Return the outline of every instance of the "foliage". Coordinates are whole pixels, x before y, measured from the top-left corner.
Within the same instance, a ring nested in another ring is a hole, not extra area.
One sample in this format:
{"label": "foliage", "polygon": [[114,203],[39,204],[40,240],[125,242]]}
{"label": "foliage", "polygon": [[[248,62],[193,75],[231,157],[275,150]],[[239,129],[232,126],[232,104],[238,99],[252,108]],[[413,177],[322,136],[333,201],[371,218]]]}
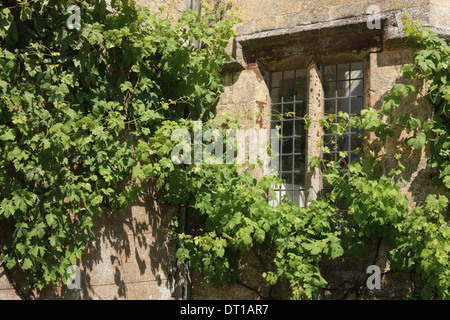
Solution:
{"label": "foliage", "polygon": [[[434,181],[439,190],[437,195],[432,194],[427,197],[425,205],[417,207],[397,225],[400,232],[399,237],[395,239],[395,246],[391,252],[394,267],[404,270],[414,270],[422,276],[423,286],[421,297],[427,299],[450,299],[450,228],[448,223],[450,184],[450,46],[446,40],[438,37],[436,33],[423,27],[417,22],[404,17],[405,33],[411,40],[419,45],[419,49],[415,51],[412,63],[404,66],[402,70],[404,75],[411,83],[418,78],[426,87],[427,93],[426,97],[433,108],[433,115],[422,124],[419,119],[410,114],[404,114],[400,116],[397,123],[403,125],[408,129],[414,131],[414,135],[405,141],[408,146],[418,149],[428,145],[429,149],[428,167],[434,171]],[[386,104],[391,102],[395,109],[401,96],[405,97],[415,90],[411,84],[394,86],[392,94],[386,97],[384,113],[392,119],[392,111],[386,108]]]}
{"label": "foliage", "polygon": [[[237,128],[235,120],[214,121],[213,107],[223,89],[220,74],[228,41],[233,34],[231,27],[236,20],[226,7],[204,5],[202,14],[187,9],[177,22],[136,6],[131,0],[112,1],[113,12],[106,12],[106,1],[81,1],[82,27],[79,31],[66,28],[68,3],[60,0],[30,1],[8,0],[0,4],[0,196],[0,219],[13,227],[14,235],[0,253],[0,262],[4,259],[7,268],[20,268],[26,272],[25,287],[37,286],[38,290],[67,278],[66,268],[80,259],[84,248],[92,239],[93,218],[108,208],[122,210],[142,193],[142,182],[150,182],[158,198],[170,204],[189,209],[197,228],[191,233],[185,233],[177,218],[171,236],[178,246],[176,258],[186,261],[209,281],[219,285],[235,282],[239,278],[236,255],[261,246],[273,246],[275,250],[275,270],[265,270],[263,275],[271,286],[281,279],[289,281],[293,299],[316,298],[326,283],[318,266],[324,257],[336,258],[342,255],[345,247],[356,253],[365,252],[368,239],[384,238],[391,247],[391,265],[400,270],[418,272],[424,281],[423,298],[449,299],[450,276],[449,272],[450,232],[445,211],[448,207],[448,199],[444,194],[428,196],[425,204],[408,213],[408,200],[400,191],[402,165],[397,154],[398,167],[387,174],[381,172],[382,162],[373,151],[367,152],[358,163],[330,162],[314,159],[312,164],[322,166],[324,178],[334,189],[305,208],[299,208],[287,199],[276,207],[269,205],[274,196],[273,186],[280,183],[279,177],[267,176],[257,181],[251,173],[258,167],[224,164],[175,164],[171,152],[178,143],[172,134],[181,128],[194,133],[196,120],[203,120],[203,130]],[[383,142],[395,135],[392,124],[403,126],[415,134],[406,141],[406,146],[419,149],[428,144],[430,151],[429,165],[436,173],[436,185],[447,192],[450,186],[449,151],[449,48],[446,42],[427,30],[411,25],[404,30],[420,47],[415,53],[413,63],[402,68],[406,79],[424,79],[428,85],[428,97],[434,108],[434,117],[423,123],[413,115],[393,116],[404,97],[417,90],[413,84],[396,84],[386,97],[382,112],[367,107],[359,118],[340,113],[342,120],[335,124],[334,115],[321,119],[321,124],[341,136],[349,126],[372,132]],[[341,217],[344,202],[345,220]]]}
{"label": "foliage", "polygon": [[[289,280],[294,298],[316,298],[326,282],[321,275],[318,266],[323,254],[334,258],[343,253],[339,238],[340,232],[336,230],[335,209],[326,202],[316,202],[308,208],[300,208],[287,199],[280,205],[273,207],[270,203],[275,197],[273,186],[281,182],[279,178],[268,175],[257,181],[253,176],[253,170],[257,170],[258,165],[218,164],[194,164],[176,165],[174,170],[161,172],[156,177],[159,182],[164,177],[166,182],[159,190],[167,203],[178,204],[190,208],[190,219],[196,220],[195,229],[189,234],[184,233],[180,225],[180,230],[172,230],[172,236],[179,246],[175,256],[182,261],[187,260],[191,268],[201,273],[206,280],[219,286],[235,283],[239,276],[236,258],[238,254],[263,246],[275,246],[276,252],[275,263],[276,271],[266,271],[263,275],[270,284],[275,284],[279,278]],[[221,123],[223,135],[226,129],[239,127],[235,121],[228,119]],[[194,131],[194,123],[186,123],[186,128]],[[158,140],[163,141],[170,139],[170,133],[165,132],[166,136]],[[171,154],[168,150],[165,156],[170,160]],[[204,125],[204,131],[213,127]]]}
{"label": "foliage", "polygon": [[[361,119],[352,118],[345,114],[340,115],[346,120],[341,129],[333,128],[337,134],[345,132],[345,127],[353,127],[374,133],[384,144],[389,137],[395,138],[394,126],[414,133],[404,140],[400,148],[409,147],[420,150],[428,144],[430,152],[428,167],[435,172],[435,184],[441,190],[428,196],[424,204],[416,207],[411,213],[408,209],[408,199],[401,193],[400,186],[407,183],[401,176],[405,168],[402,164],[401,152],[395,155],[398,165],[387,174],[382,173],[383,163],[372,149],[367,152],[360,162],[347,164],[345,173],[341,169],[341,164],[332,162],[325,164],[324,178],[334,187],[328,197],[332,204],[344,201],[349,219],[346,225],[343,240],[352,251],[358,254],[367,251],[367,240],[372,239],[384,239],[390,247],[390,260],[392,269],[410,272],[414,271],[421,275],[423,283],[421,297],[425,299],[450,299],[450,228],[448,222],[449,201],[447,196],[450,189],[448,182],[450,169],[450,138],[449,133],[450,115],[449,111],[450,95],[448,95],[450,74],[450,48],[447,42],[429,30],[422,28],[415,22],[405,18],[405,34],[420,47],[414,54],[413,62],[401,68],[408,83],[394,85],[390,93],[385,95],[383,109],[379,112],[372,108],[363,110]],[[406,96],[417,91],[414,83],[417,79],[425,83],[428,101],[434,108],[434,114],[422,124],[420,119],[411,114],[394,115]],[[329,119],[321,119],[325,126],[329,126]],[[387,121],[382,120],[387,116]]]}
{"label": "foliage", "polygon": [[229,284],[237,280],[235,253],[248,251],[254,247],[275,245],[276,251],[275,263],[277,271],[266,271],[263,275],[270,284],[275,284],[279,278],[289,280],[294,298],[314,298],[318,296],[318,289],[326,284],[317,267],[323,254],[336,258],[343,252],[338,236],[339,232],[335,230],[334,210],[325,202],[317,202],[307,208],[301,208],[288,201],[274,208],[269,203],[271,189],[275,181],[268,176],[259,181],[255,180],[248,171],[239,175],[234,166],[221,168],[203,166],[201,171],[197,170],[197,176],[193,185],[187,180],[195,195],[192,204],[203,217],[201,225],[203,230],[199,235],[178,234],[179,246],[176,256],[182,260],[189,259],[190,265],[196,270],[200,271],[207,281],[211,281],[218,285]]}
{"label": "foliage", "polygon": [[[160,142],[156,133],[178,127],[177,121],[188,113],[191,118],[206,114],[221,90],[220,77],[221,66],[226,56],[224,48],[232,34],[231,28],[234,18],[218,20],[217,15],[208,11],[200,17],[198,12],[187,10],[176,23],[172,24],[170,19],[136,7],[132,1],[112,1],[113,12],[106,12],[106,1],[80,1],[82,24],[80,31],[67,29],[66,22],[70,16],[66,7],[71,4],[61,0],[33,1],[2,1],[0,8],[0,109],[0,219],[13,226],[13,238],[2,249],[0,261],[6,257],[5,264],[7,268],[17,267],[26,270],[25,287],[35,286],[39,289],[67,278],[66,268],[80,259],[84,248],[92,238],[93,217],[100,214],[107,206],[120,211],[140,194],[141,187],[139,181],[173,169],[173,165],[164,158],[153,160],[172,146],[171,140]],[[199,39],[202,44],[201,50],[188,44]],[[161,182],[165,174],[160,174]]]}

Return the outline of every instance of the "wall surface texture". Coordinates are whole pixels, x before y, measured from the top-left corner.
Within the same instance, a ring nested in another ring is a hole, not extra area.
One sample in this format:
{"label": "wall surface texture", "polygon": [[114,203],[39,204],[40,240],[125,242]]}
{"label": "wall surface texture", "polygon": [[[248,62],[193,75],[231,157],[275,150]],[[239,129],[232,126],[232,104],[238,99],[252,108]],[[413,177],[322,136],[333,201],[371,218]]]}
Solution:
{"label": "wall surface texture", "polygon": [[[269,72],[307,67],[314,85],[314,77],[320,77],[321,66],[330,63],[344,63],[357,60],[364,62],[364,105],[380,108],[383,96],[398,82],[402,81],[400,70],[402,65],[411,61],[413,50],[402,40],[401,25],[402,12],[406,11],[446,37],[450,36],[450,2],[446,0],[353,1],[347,0],[257,0],[236,0],[232,3],[242,21],[235,28],[237,36],[230,41],[229,50],[232,61],[226,64],[223,74],[225,89],[217,107],[219,118],[223,113],[253,115],[241,119],[242,128],[269,128],[270,111]],[[182,267],[176,262],[164,228],[170,227],[170,218],[175,209],[161,207],[149,196],[145,196],[123,213],[107,212],[94,223],[96,239],[87,249],[87,254],[80,264],[82,290],[68,290],[64,284],[37,296],[43,299],[178,299],[182,297]],[[372,243],[370,252],[365,256],[357,258],[348,254],[334,261],[325,261],[322,267],[325,277],[329,284],[320,299],[367,299],[401,298],[403,291],[413,290],[420,284],[414,275],[389,272],[384,243]],[[239,258],[242,271],[240,283],[230,287],[218,288],[206,283],[193,269],[190,274],[189,299],[242,299],[287,298],[289,294],[283,283],[271,289],[257,270],[252,267],[256,261],[272,262],[273,251],[253,251]],[[425,150],[405,155],[405,180],[409,183],[401,189],[410,198],[411,208],[423,202],[426,196],[433,191],[426,165]],[[184,0],[138,0],[139,4],[155,10],[162,5],[173,4],[172,11],[176,15],[186,8],[192,8],[196,1]],[[382,290],[374,293],[365,288],[366,268],[374,263],[386,272],[382,278]],[[418,116],[427,117],[431,111],[420,92],[401,106]],[[9,282],[6,272],[0,268],[0,299],[20,299],[20,294]],[[399,147],[393,143],[378,147],[387,172],[394,163],[393,156]],[[368,8],[375,4],[380,10],[380,29],[368,28]],[[312,172],[307,176],[311,187],[308,198],[313,200],[320,188],[316,173]],[[312,116],[320,116],[321,98],[308,109]],[[310,147],[318,139],[313,127],[308,136]],[[309,157],[320,154],[320,150],[309,148]],[[321,88],[313,85],[309,89],[315,90],[311,98],[316,97]],[[408,134],[397,130],[398,137]]]}
{"label": "wall surface texture", "polygon": [[[257,1],[235,0],[235,6],[242,21],[235,28],[237,36],[229,51],[234,60],[226,66],[223,78],[226,89],[219,102],[217,110],[232,115],[241,114],[252,115],[252,118],[243,117],[240,125],[244,128],[258,128],[269,129],[270,115],[270,103],[269,76],[271,72],[307,68],[310,85],[308,91],[308,113],[313,118],[320,118],[322,107],[320,78],[322,65],[364,61],[364,105],[380,109],[385,95],[395,83],[403,82],[400,69],[403,65],[411,62],[413,49],[402,40],[402,16],[406,11],[412,18],[421,20],[424,25],[436,31],[442,36],[449,38],[450,30],[448,23],[449,5],[447,1],[379,1],[281,1],[265,0]],[[382,241],[371,243],[369,253],[359,258],[346,253],[339,259],[323,262],[321,269],[328,284],[319,299],[401,299],[405,292],[416,290],[420,285],[420,279],[414,274],[397,273],[390,270],[386,245]],[[270,289],[256,269],[251,267],[257,261],[270,265],[272,257],[270,252],[253,252],[242,256],[239,261],[242,268],[240,284],[219,289],[204,282],[198,274],[192,273],[192,299],[199,299],[284,299],[290,295],[284,283]],[[434,192],[426,165],[426,150],[412,152],[403,151],[404,179],[409,183],[401,189],[410,201],[410,209],[423,202],[428,194]],[[432,113],[423,92],[419,92],[406,100],[397,111],[402,114],[406,110],[425,120]],[[393,155],[400,150],[395,138],[385,145],[372,145],[382,156],[385,171],[389,172],[395,164]],[[382,279],[381,290],[371,291],[366,288],[367,268],[370,264],[381,267]],[[311,125],[308,135],[308,158],[320,154],[320,150],[314,146],[320,129]],[[314,199],[321,187],[320,181],[313,172],[307,172],[309,187],[308,201]],[[374,5],[379,8],[380,28],[369,28],[368,22],[373,21],[369,7]],[[405,138],[408,133],[396,128],[396,138]],[[367,136],[368,142],[374,141],[374,137]]]}

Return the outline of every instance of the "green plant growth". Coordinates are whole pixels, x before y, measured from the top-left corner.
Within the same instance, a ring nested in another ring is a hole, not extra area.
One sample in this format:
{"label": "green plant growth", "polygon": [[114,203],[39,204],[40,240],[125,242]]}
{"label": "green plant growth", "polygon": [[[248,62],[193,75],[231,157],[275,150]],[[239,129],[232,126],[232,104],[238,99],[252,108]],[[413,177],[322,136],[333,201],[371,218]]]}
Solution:
{"label": "green plant growth", "polygon": [[[445,190],[440,196],[430,195],[426,204],[408,214],[408,204],[398,185],[402,167],[385,176],[379,171],[380,163],[370,151],[360,163],[349,163],[346,175],[341,174],[342,164],[315,159],[314,164],[324,166],[324,178],[335,187],[330,193],[306,208],[300,208],[287,201],[275,207],[268,204],[274,195],[272,188],[280,179],[269,175],[257,181],[248,170],[238,165],[173,164],[171,152],[178,142],[170,139],[176,129],[195,130],[195,121],[202,120],[204,130],[214,127],[223,130],[236,127],[235,120],[214,121],[213,107],[223,90],[220,74],[235,19],[227,7],[203,5],[202,14],[186,9],[178,22],[136,7],[132,1],[112,1],[113,12],[106,12],[106,1],[78,1],[82,17],[80,30],[66,28],[68,3],[58,0],[34,1],[11,1],[0,4],[0,221],[12,228],[13,234],[1,249],[0,259],[8,269],[17,268],[27,273],[22,287],[41,289],[67,279],[66,268],[80,259],[87,244],[92,240],[93,217],[102,213],[105,209],[122,210],[141,194],[143,181],[151,184],[161,201],[182,207],[190,207],[198,226],[193,234],[185,234],[175,218],[171,236],[178,246],[176,257],[199,271],[206,280],[221,286],[238,280],[236,253],[248,251],[256,246],[274,246],[276,270],[265,270],[264,277],[271,285],[283,278],[289,282],[294,299],[315,299],[326,284],[318,265],[324,257],[336,258],[342,255],[346,246],[359,252],[370,238],[385,238],[390,243],[393,265],[400,270],[413,270],[421,274],[425,284],[422,298],[449,299],[449,271],[450,231],[444,214],[449,202],[444,194],[449,189],[449,45],[434,34],[412,26],[405,29],[409,37],[419,45],[412,64],[404,68],[404,75],[410,79],[421,77],[429,83],[429,100],[435,107],[434,117],[423,124],[410,114],[394,119],[393,112],[404,96],[415,90],[413,85],[396,85],[386,99],[383,110],[365,109],[361,119],[342,114],[347,120],[332,128],[338,134],[348,125],[373,132],[384,142],[393,133],[390,125],[381,120],[384,115],[416,133],[406,144],[417,149],[429,143],[431,152],[429,165],[436,173],[436,184]],[[342,224],[339,205],[344,200],[350,220]],[[328,127],[330,118],[323,118],[321,123]]]}
{"label": "green plant growth", "polygon": [[[424,205],[417,206],[412,212],[408,212],[408,200],[400,191],[400,185],[406,184],[401,175],[404,169],[400,152],[394,156],[399,164],[387,174],[382,174],[382,162],[373,151],[367,152],[360,162],[347,164],[347,170],[343,175],[341,169],[342,163],[325,163],[324,177],[334,188],[327,198],[333,203],[344,201],[349,219],[344,228],[343,242],[355,253],[365,252],[368,239],[384,239],[390,247],[390,260],[392,269],[409,272],[413,271],[421,275],[423,286],[420,297],[424,299],[450,299],[450,228],[448,223],[450,155],[450,94],[450,45],[434,33],[420,26],[420,24],[405,17],[404,22],[406,35],[409,41],[418,46],[413,58],[413,63],[403,66],[402,71],[407,83],[394,85],[390,93],[384,97],[384,103],[381,113],[372,108],[363,110],[361,119],[342,114],[343,119],[342,126],[354,127],[373,133],[384,143],[395,136],[393,126],[412,132],[412,136],[399,142],[400,149],[408,147],[420,150],[427,145],[429,150],[428,167],[433,171],[437,193],[428,195]],[[433,114],[424,123],[412,114],[394,115],[404,98],[416,91],[415,81],[422,83],[420,87],[425,86],[427,90],[426,96],[433,109]],[[328,119],[322,119],[324,126],[330,127]],[[337,132],[343,132],[343,128],[332,128]]]}
{"label": "green plant growth", "polygon": [[[402,177],[403,167],[400,153],[395,155],[399,165],[384,175],[382,160],[372,151],[367,151],[359,162],[344,163],[345,155],[338,162],[327,162],[320,159],[313,159],[312,164],[323,168],[324,179],[333,187],[332,191],[306,208],[299,208],[288,201],[274,208],[269,206],[265,198],[270,199],[270,185],[279,181],[266,177],[258,183],[245,174],[223,179],[218,177],[216,173],[205,171],[205,182],[214,177],[217,182],[208,184],[209,191],[204,195],[200,189],[195,194],[200,196],[193,202],[203,217],[203,232],[199,235],[179,234],[178,259],[186,259],[210,281],[220,285],[234,281],[237,275],[233,262],[233,251],[245,251],[258,244],[274,245],[276,252],[275,262],[276,270],[264,272],[264,276],[270,284],[275,284],[280,278],[289,281],[293,299],[316,298],[326,283],[319,270],[319,262],[325,257],[337,258],[343,254],[345,247],[356,254],[367,252],[368,242],[373,239],[383,239],[390,247],[389,256],[392,269],[408,272],[413,271],[421,275],[423,284],[420,299],[450,299],[450,293],[450,228],[448,224],[448,215],[449,125],[448,107],[450,102],[448,93],[449,63],[449,45],[445,40],[405,19],[405,32],[409,40],[418,45],[412,64],[403,67],[404,76],[410,83],[394,85],[390,93],[385,96],[382,111],[371,108],[364,109],[361,117],[352,117],[344,113],[337,115],[343,120],[337,123],[333,114],[320,120],[322,125],[336,134],[341,135],[350,127],[374,133],[383,143],[395,138],[394,126],[412,131],[412,137],[400,142],[404,147],[420,149],[429,144],[430,154],[429,167],[435,174],[435,183],[440,191],[428,196],[424,204],[409,212],[409,202],[399,186],[406,183]],[[417,79],[422,80],[428,89],[427,98],[434,108],[434,113],[424,124],[412,114],[404,114],[396,118],[393,113],[400,105],[404,98],[417,90],[412,82]],[[342,203],[346,209],[342,220]],[[224,186],[228,191],[223,195]]]}
{"label": "green plant growth", "polygon": [[[66,268],[80,259],[84,248],[92,239],[93,216],[101,214],[105,206],[120,211],[141,193],[139,180],[158,179],[157,187],[165,186],[167,177],[174,167],[165,155],[174,145],[165,135],[183,124],[184,118],[192,119],[211,116],[209,111],[222,89],[220,73],[234,17],[219,19],[217,15],[225,13],[210,10],[205,6],[202,16],[196,11],[186,10],[176,23],[144,8],[137,8],[132,1],[111,1],[113,12],[106,12],[106,1],[77,1],[81,11],[81,30],[69,29],[66,24],[71,15],[66,8],[73,3],[60,0],[40,1],[1,1],[0,13],[0,220],[13,227],[13,237],[1,248],[0,259],[8,269],[15,267],[26,271],[23,288],[43,288],[67,278]],[[201,49],[188,45],[195,40],[201,40]]]}

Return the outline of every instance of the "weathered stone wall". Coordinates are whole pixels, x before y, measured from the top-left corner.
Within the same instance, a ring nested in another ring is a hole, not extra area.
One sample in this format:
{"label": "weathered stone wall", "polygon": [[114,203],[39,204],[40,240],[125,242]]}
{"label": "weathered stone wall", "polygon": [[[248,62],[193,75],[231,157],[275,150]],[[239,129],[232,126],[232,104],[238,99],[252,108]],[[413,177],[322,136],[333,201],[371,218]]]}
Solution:
{"label": "weathered stone wall", "polygon": [[302,1],[290,0],[283,1],[275,0],[263,0],[257,1],[237,0],[233,2],[238,11],[242,21],[236,28],[237,36],[252,35],[266,31],[278,31],[296,28],[295,27],[342,20],[353,20],[358,19],[365,20],[369,7],[375,5],[379,7],[382,15],[404,9],[407,9],[410,14],[422,20],[425,25],[442,28],[448,28],[449,24],[448,14],[449,1],[441,0],[402,0],[398,1],[382,0],[375,1],[367,0],[354,1],[352,0],[320,0],[316,1],[306,0]]}
{"label": "weathered stone wall", "polygon": [[[95,218],[93,230],[96,239],[86,248],[86,254],[78,264],[81,272],[80,282],[81,288],[69,290],[66,284],[62,284],[33,296],[39,299],[60,299],[113,300],[117,299],[144,300],[174,299],[180,297],[180,291],[177,264],[174,258],[173,250],[167,236],[167,229],[171,227],[171,217],[174,212],[172,207],[159,207],[152,197],[145,195],[123,212],[104,212],[101,217]],[[0,269],[0,300],[20,299],[20,297],[7,278],[4,270]],[[16,278],[18,273],[13,273]]]}
{"label": "weathered stone wall", "polygon": [[[306,67],[314,60],[319,68],[323,64],[363,60],[365,65],[365,105],[381,108],[383,94],[388,92],[394,83],[401,81],[400,67],[410,61],[413,50],[401,41],[401,10],[406,9],[414,16],[444,35],[449,35],[450,5],[448,1],[426,0],[373,1],[327,0],[304,1],[292,0],[234,0],[234,6],[242,20],[235,28],[238,37],[229,46],[233,61],[226,65],[223,75],[225,90],[217,107],[219,118],[223,113],[252,115],[241,119],[242,128],[269,128],[270,98],[267,82],[270,71]],[[169,226],[173,208],[158,208],[150,197],[145,197],[123,213],[107,213],[95,222],[94,230],[96,237],[80,264],[82,289],[78,291],[69,290],[63,285],[43,293],[39,298],[56,299],[169,299],[181,297],[180,281],[181,272],[173,256],[164,228]],[[372,243],[369,254],[358,258],[347,254],[334,261],[325,261],[321,267],[329,285],[320,298],[329,299],[400,298],[403,291],[414,290],[418,283],[416,275],[390,273],[384,243]],[[234,286],[217,289],[213,285],[204,283],[203,279],[192,269],[190,287],[191,299],[246,299],[285,298],[290,295],[284,283],[271,289],[261,275],[261,270],[253,267],[260,262],[270,266],[274,252],[270,250],[260,252],[256,250],[240,257],[241,283]],[[411,152],[405,149],[403,153],[407,184],[402,190],[411,199],[411,208],[423,201],[427,194],[433,191],[427,169],[424,150]],[[379,265],[385,273],[382,278],[382,290],[374,294],[365,289],[366,267],[373,264]],[[174,4],[175,15],[185,8],[191,8],[192,2],[188,0],[138,0],[139,4],[148,6],[152,11],[169,3]],[[425,118],[431,111],[421,95],[406,102],[401,106]],[[382,30],[368,30],[366,24],[369,5],[376,5],[381,9]],[[0,267],[0,300],[20,298],[9,282],[4,271]],[[398,150],[398,144],[389,143],[378,150],[383,153],[387,172],[393,164],[393,156]],[[409,133],[398,132],[399,136]]]}
{"label": "weathered stone wall", "polygon": [[[320,71],[321,65],[364,60],[364,105],[381,109],[383,96],[391,90],[393,84],[403,82],[400,68],[412,60],[413,48],[402,40],[402,15],[406,10],[413,19],[419,19],[427,26],[446,37],[450,34],[448,26],[448,2],[442,1],[273,1],[269,0],[254,1],[236,0],[235,5],[242,20],[235,28],[237,35],[233,51],[233,62],[228,65],[223,76],[226,89],[219,102],[218,113],[225,112],[230,115],[241,114],[253,117],[244,117],[240,123],[243,128],[268,128],[270,109],[270,96],[268,88],[269,72],[308,67],[312,61]],[[382,241],[371,243],[369,252],[358,258],[347,252],[339,259],[322,262],[321,269],[328,284],[319,299],[401,299],[404,293],[419,290],[420,278],[414,274],[394,272],[390,270],[386,245]],[[241,271],[241,281],[237,285],[218,289],[210,284],[206,284],[198,274],[192,273],[192,299],[222,298],[229,299],[282,299],[290,296],[287,287],[282,284],[273,288],[268,287],[261,275],[261,271],[254,267],[254,262],[264,260],[266,265],[270,265],[272,255],[252,252],[240,257],[239,264],[247,267]],[[383,157],[386,173],[395,165],[394,153],[402,153],[402,162],[406,168],[403,175],[408,184],[400,188],[410,201],[410,210],[423,202],[427,195],[434,192],[429,171],[426,167],[426,150],[416,151],[401,147],[399,140],[412,134],[396,128],[396,137],[383,146],[379,144],[372,145]],[[424,120],[431,114],[431,109],[424,96],[423,90],[405,100],[396,112],[410,112]],[[382,290],[371,291],[366,288],[367,268],[370,264],[380,266],[382,274]],[[367,10],[371,4],[380,7],[381,29],[369,30],[367,26]],[[318,105],[316,109],[310,108],[310,116],[317,116],[316,112],[321,110],[320,99],[320,88],[313,87],[308,89],[310,105]],[[310,157],[318,154],[312,139],[307,151]],[[317,135],[317,128],[310,128],[308,140]],[[310,173],[309,182],[314,194],[314,173]],[[317,77],[319,73],[310,68],[309,77]],[[368,142],[374,142],[374,136],[367,135]]]}

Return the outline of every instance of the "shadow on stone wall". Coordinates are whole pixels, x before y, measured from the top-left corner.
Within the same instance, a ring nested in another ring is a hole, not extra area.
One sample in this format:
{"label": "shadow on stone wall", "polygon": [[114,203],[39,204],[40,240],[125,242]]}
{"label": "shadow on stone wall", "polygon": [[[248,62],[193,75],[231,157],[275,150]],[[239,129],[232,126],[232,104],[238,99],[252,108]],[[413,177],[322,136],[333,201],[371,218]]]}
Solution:
{"label": "shadow on stone wall", "polygon": [[[412,136],[415,133],[400,126],[399,125],[392,127],[395,133],[395,137],[388,137],[386,143],[382,146],[378,144],[379,150],[383,152],[382,160],[384,167],[384,174],[388,174],[393,169],[398,169],[398,164],[394,157],[395,153],[401,155],[400,161],[405,168],[400,176],[409,183],[405,186],[401,185],[402,190],[408,198],[410,202],[410,210],[419,205],[423,205],[426,198],[429,194],[437,192],[432,183],[432,171],[427,168],[427,159],[429,152],[429,146],[426,146],[419,150],[412,147],[407,146],[406,139]],[[399,107],[393,111],[393,115],[396,121],[404,114],[410,114],[419,119],[422,124],[432,116],[433,109],[426,96],[426,88],[421,80],[416,80],[413,84],[416,90],[407,97],[403,99]],[[406,51],[401,53],[393,54],[378,55],[377,60],[377,67],[401,66],[412,60],[412,51]],[[393,90],[391,90],[383,95],[374,105],[377,110],[381,110],[384,102],[382,98]],[[399,73],[399,77],[395,80],[394,84],[404,84],[411,83]]]}
{"label": "shadow on stone wall", "polygon": [[176,265],[173,248],[167,237],[167,230],[170,226],[174,207],[162,207],[146,193],[139,200],[135,201],[123,212],[115,212],[109,209],[105,210],[101,217],[95,217],[93,231],[95,240],[86,247],[86,253],[79,265],[81,272],[81,290],[70,290],[63,284],[44,291],[40,297],[44,299],[101,299],[105,300],[126,299],[138,300],[177,299],[179,292]]}
{"label": "shadow on stone wall", "polygon": [[[324,260],[321,264],[321,270],[323,277],[327,280],[328,284],[322,291],[319,299],[324,300],[400,300],[404,299],[406,293],[412,293],[417,294],[420,286],[420,277],[413,273],[399,272],[391,270],[389,260],[387,255],[389,248],[381,239],[370,241],[367,253],[359,255],[346,251],[344,255],[334,260]],[[373,273],[368,271],[368,266],[378,266],[380,269],[380,289],[370,289],[367,284],[369,278]]]}

